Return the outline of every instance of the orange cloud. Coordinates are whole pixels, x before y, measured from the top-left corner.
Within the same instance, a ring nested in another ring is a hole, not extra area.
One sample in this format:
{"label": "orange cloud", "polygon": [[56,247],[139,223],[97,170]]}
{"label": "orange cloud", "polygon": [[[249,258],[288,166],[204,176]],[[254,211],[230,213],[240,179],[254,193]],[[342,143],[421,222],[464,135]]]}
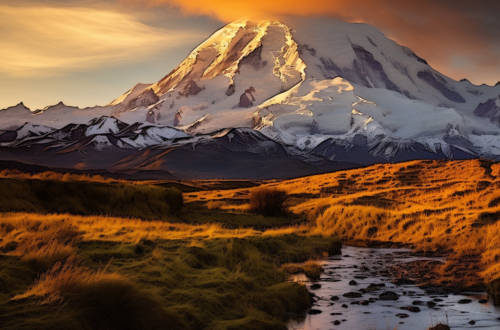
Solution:
{"label": "orange cloud", "polygon": [[475,83],[495,83],[500,79],[500,4],[498,0],[472,2],[468,0],[378,0],[258,0],[246,1],[224,0],[121,0],[127,2],[140,2],[152,5],[167,5],[179,8],[184,13],[190,15],[209,15],[226,22],[238,19],[244,16],[257,17],[272,17],[286,15],[299,15],[303,16],[324,15],[352,22],[362,22],[373,25],[400,43],[411,48],[420,56],[426,58],[432,66],[456,79],[470,76]]}

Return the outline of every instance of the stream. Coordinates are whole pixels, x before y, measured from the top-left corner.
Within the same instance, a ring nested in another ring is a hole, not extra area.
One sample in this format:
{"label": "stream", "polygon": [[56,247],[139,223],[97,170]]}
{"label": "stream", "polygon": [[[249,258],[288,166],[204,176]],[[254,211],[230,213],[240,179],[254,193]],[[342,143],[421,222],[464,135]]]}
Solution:
{"label": "stream", "polygon": [[440,323],[447,324],[453,329],[500,329],[500,307],[495,307],[486,292],[451,294],[437,293],[431,295],[413,284],[392,284],[393,279],[386,270],[393,265],[420,260],[431,260],[444,263],[445,258],[414,257],[409,249],[395,249],[361,248],[343,245],[342,256],[334,256],[323,262],[324,273],[318,281],[311,281],[302,274],[292,276],[291,280],[305,283],[310,291],[315,294],[317,299],[304,321],[292,321],[287,328],[291,330],[305,330],[352,329],[369,330],[392,329],[405,330],[425,330]]}

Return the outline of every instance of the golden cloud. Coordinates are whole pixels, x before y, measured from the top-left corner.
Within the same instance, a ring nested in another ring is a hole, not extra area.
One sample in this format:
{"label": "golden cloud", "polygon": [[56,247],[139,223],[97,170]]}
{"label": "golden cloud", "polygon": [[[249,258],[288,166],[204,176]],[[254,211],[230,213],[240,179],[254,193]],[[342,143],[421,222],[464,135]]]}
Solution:
{"label": "golden cloud", "polygon": [[18,6],[0,5],[0,30],[2,34],[0,41],[0,72],[17,77],[52,76],[67,71],[81,70],[103,66],[141,61],[148,57],[165,49],[186,44],[192,36],[200,37],[199,32],[179,31],[168,31],[148,26],[138,21],[132,15],[94,8],[42,6]]}

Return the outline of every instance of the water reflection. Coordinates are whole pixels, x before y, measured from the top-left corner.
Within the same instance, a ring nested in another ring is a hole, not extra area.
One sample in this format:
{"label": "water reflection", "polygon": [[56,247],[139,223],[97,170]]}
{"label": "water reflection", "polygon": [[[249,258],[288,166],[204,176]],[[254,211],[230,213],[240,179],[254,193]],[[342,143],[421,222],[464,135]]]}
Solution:
{"label": "water reflection", "polygon": [[[398,263],[405,263],[418,260],[426,260],[445,261],[439,258],[414,257],[410,255],[410,249],[375,249],[344,246],[342,250],[343,257],[334,257],[324,262],[325,271],[320,280],[312,283],[303,275],[295,275],[291,280],[305,282],[309,289],[312,284],[320,284],[321,288],[309,291],[316,293],[318,301],[314,305],[310,314],[301,322],[290,322],[289,329],[301,330],[351,329],[372,329],[425,330],[439,323],[449,324],[452,329],[472,329],[476,328],[500,330],[500,308],[494,306],[491,299],[486,303],[479,303],[479,300],[488,298],[486,293],[441,294],[429,295],[413,284],[394,285],[387,268]],[[380,295],[385,292],[397,293],[397,300],[380,300]],[[344,295],[349,292],[362,293],[361,297],[353,298],[358,294]],[[464,304],[458,302],[469,298],[472,302]]]}

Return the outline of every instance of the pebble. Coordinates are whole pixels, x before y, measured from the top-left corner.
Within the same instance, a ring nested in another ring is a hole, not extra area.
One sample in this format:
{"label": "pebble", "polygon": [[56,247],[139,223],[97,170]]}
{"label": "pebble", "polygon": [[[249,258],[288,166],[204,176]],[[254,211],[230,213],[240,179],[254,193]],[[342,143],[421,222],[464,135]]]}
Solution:
{"label": "pebble", "polygon": [[410,311],[411,312],[415,312],[413,313],[419,312],[421,311],[419,307],[415,306],[406,306],[408,307],[402,307],[401,309]]}
{"label": "pebble", "polygon": [[308,314],[313,315],[321,314],[322,312],[321,310],[313,309],[312,309],[308,311]]}
{"label": "pebble", "polygon": [[462,299],[458,301],[458,304],[468,304],[472,302],[472,300],[470,299]]}
{"label": "pebble", "polygon": [[488,302],[488,300],[486,299],[482,299],[478,301],[478,303],[483,304],[489,303]]}
{"label": "pebble", "polygon": [[340,307],[344,308],[348,308],[348,305],[344,304]]}
{"label": "pebble", "polygon": [[362,293],[358,292],[350,292],[343,294],[344,297],[351,298],[358,298],[362,297]]}
{"label": "pebble", "polygon": [[358,284],[355,280],[351,280],[349,283],[349,285],[357,285]]}
{"label": "pebble", "polygon": [[468,323],[471,325],[477,324],[476,323],[476,322],[472,320]]}
{"label": "pebble", "polygon": [[339,300],[340,298],[337,296],[332,296],[330,299],[330,300],[335,301]]}
{"label": "pebble", "polygon": [[336,320],[332,323],[335,325],[339,325],[342,323],[338,320]]}
{"label": "pebble", "polygon": [[310,287],[311,290],[317,290],[321,288],[321,284],[312,284]]}

